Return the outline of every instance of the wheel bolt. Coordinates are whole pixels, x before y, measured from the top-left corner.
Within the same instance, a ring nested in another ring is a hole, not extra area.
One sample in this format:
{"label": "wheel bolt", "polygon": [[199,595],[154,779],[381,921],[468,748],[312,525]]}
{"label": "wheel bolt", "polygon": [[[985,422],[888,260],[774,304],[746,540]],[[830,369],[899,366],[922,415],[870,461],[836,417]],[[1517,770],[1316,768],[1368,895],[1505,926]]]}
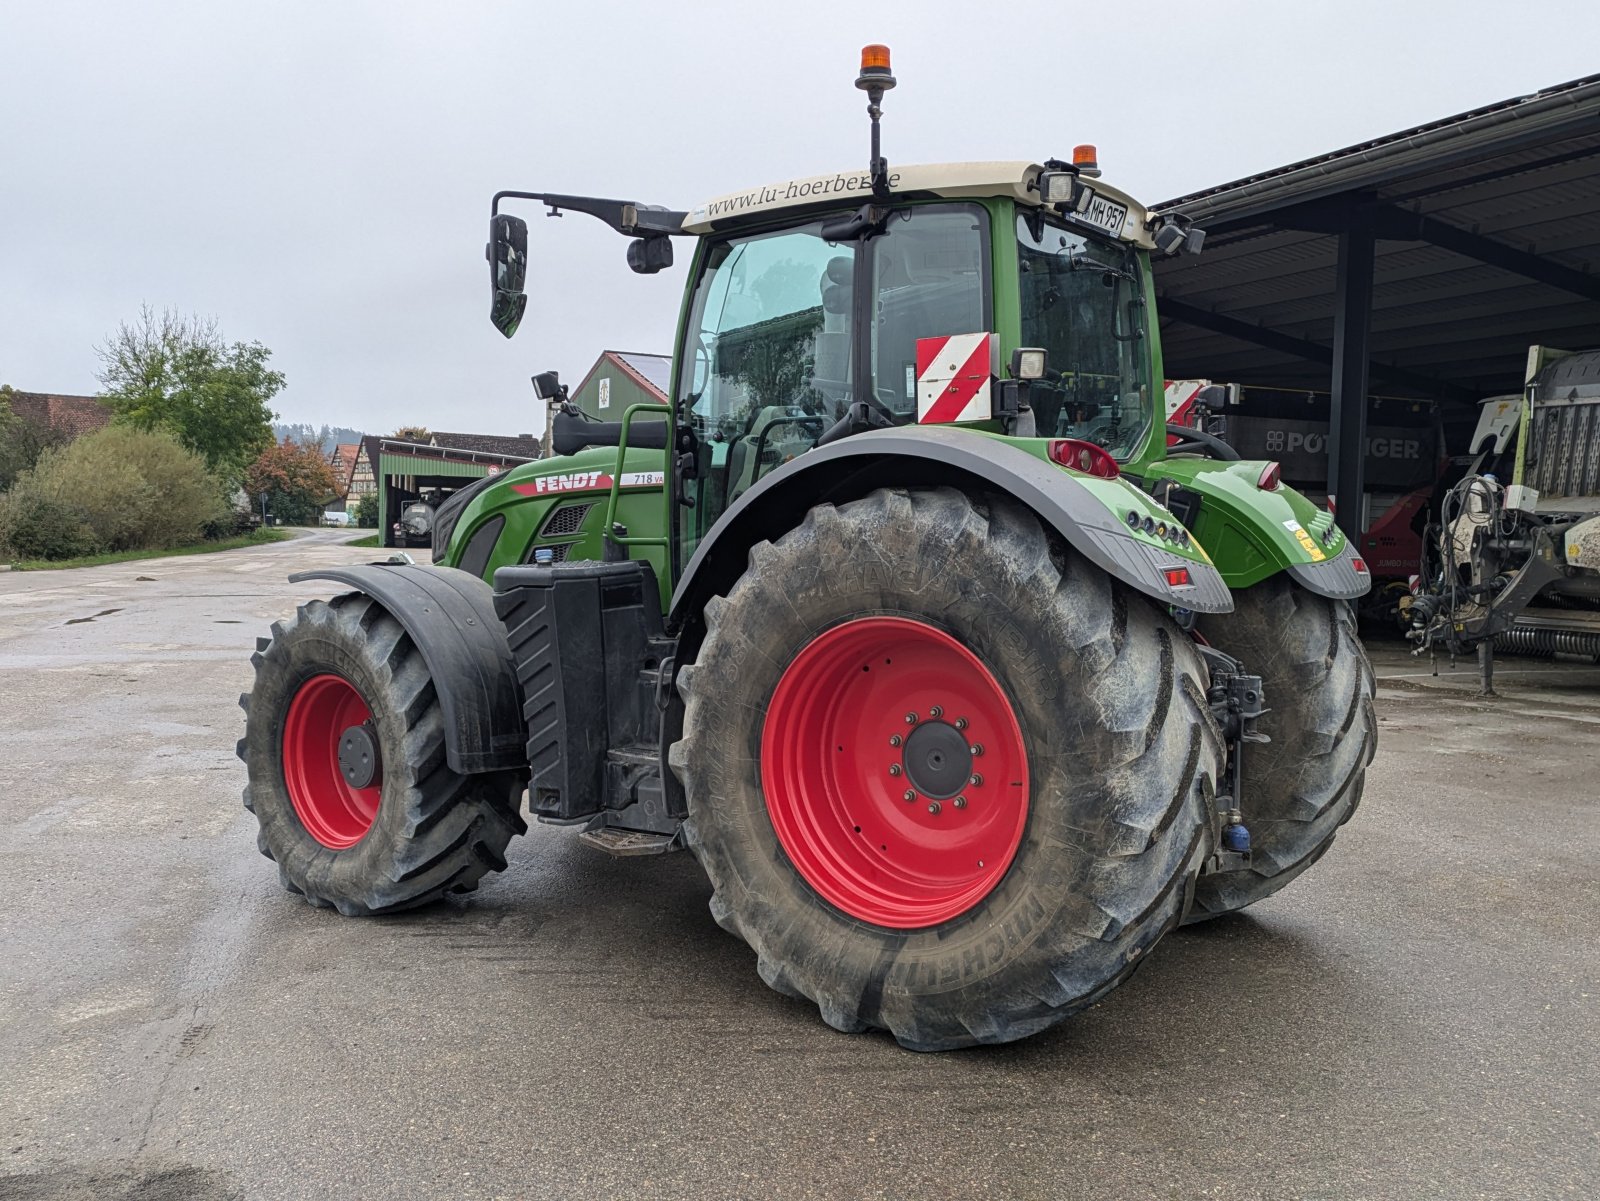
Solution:
{"label": "wheel bolt", "polygon": [[910,712],[906,714],[905,720],[908,725],[913,725],[917,724],[918,718],[917,714],[914,712]]}
{"label": "wheel bolt", "polygon": [[905,802],[914,802],[916,799],[916,791],[909,789],[902,794]]}
{"label": "wheel bolt", "polygon": [[973,743],[970,748],[970,753],[975,757],[980,757],[983,753],[983,747],[981,743]]}
{"label": "wheel bolt", "polygon": [[954,725],[957,730],[965,730],[968,725],[967,719],[963,717],[956,719]]}
{"label": "wheel bolt", "polygon": [[899,747],[902,743],[902,739],[900,735],[896,734],[890,737],[889,744],[893,747]]}
{"label": "wheel bolt", "polygon": [[970,784],[974,786],[981,786],[983,783],[983,778],[981,774],[975,773],[970,776]]}
{"label": "wheel bolt", "polygon": [[888,769],[890,775],[896,777],[902,774],[902,767],[898,764],[891,764]]}
{"label": "wheel bolt", "polygon": [[938,815],[941,811],[941,804],[937,801],[933,801],[928,806],[928,812],[933,815]]}
{"label": "wheel bolt", "polygon": [[959,810],[967,808],[967,798],[963,795],[958,795],[953,802],[955,808]]}
{"label": "wheel bolt", "polygon": [[930,708],[930,717],[934,719],[940,718],[943,714],[943,710],[941,706],[935,705]]}

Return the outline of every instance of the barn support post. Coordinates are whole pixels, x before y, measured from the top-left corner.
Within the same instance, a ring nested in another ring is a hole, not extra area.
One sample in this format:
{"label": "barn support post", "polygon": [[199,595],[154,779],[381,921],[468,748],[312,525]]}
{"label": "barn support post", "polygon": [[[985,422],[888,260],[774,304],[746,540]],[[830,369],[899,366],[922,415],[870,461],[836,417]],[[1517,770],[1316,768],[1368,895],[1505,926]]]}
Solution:
{"label": "barn support post", "polygon": [[1370,204],[1352,206],[1351,219],[1338,235],[1334,332],[1331,387],[1328,481],[1329,491],[1336,499],[1338,526],[1353,540],[1362,534],[1365,482],[1366,418],[1376,237]]}

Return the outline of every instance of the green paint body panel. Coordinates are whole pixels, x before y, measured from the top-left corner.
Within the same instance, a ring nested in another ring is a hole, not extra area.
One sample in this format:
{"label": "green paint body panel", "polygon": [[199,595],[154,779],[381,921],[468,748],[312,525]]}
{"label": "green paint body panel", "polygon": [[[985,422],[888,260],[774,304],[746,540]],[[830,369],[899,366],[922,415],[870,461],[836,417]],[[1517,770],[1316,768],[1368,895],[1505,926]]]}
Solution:
{"label": "green paint body panel", "polygon": [[[1334,527],[1332,515],[1286,485],[1268,492],[1256,484],[1269,461],[1227,462],[1186,456],[1147,463],[1144,478],[1151,481],[1170,479],[1202,496],[1193,534],[1205,545],[1230,589],[1246,588],[1290,566],[1329,561],[1344,550],[1346,537]],[[1312,548],[1295,532],[1296,526],[1308,535]],[[1323,541],[1324,532],[1332,529],[1329,540]]]}
{"label": "green paint body panel", "polygon": [[[541,480],[586,473],[610,476],[617,472],[617,448],[601,447],[517,466],[473,497],[456,525],[446,556],[439,561],[449,566],[459,566],[462,552],[478,528],[496,516],[505,516],[505,524],[483,574],[490,583],[496,568],[530,562],[537,546],[568,546],[566,557],[577,561],[602,559],[604,524],[610,492],[609,484],[530,496],[515,490]],[[665,511],[664,488],[655,486],[622,489],[619,494],[616,520],[635,534],[654,534],[663,531]],[[541,537],[539,531],[555,508],[576,502],[593,503],[576,533]],[[633,557],[649,562],[661,583],[663,611],[670,596],[672,582],[665,547],[639,547]],[[666,454],[658,450],[629,450],[621,469],[625,473],[663,472]]]}

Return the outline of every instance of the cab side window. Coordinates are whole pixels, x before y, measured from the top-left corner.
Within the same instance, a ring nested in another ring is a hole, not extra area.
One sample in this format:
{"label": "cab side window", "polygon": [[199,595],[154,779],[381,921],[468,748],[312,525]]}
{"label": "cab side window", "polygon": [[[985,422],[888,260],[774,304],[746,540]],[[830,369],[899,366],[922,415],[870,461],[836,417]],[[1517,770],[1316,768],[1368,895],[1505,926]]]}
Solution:
{"label": "cab side window", "polygon": [[894,415],[914,420],[916,411],[916,343],[921,338],[980,332],[993,329],[989,314],[985,247],[987,230],[986,214],[979,206],[933,205],[903,209],[892,215],[882,236],[872,239],[872,273],[876,315],[872,335],[875,395]]}

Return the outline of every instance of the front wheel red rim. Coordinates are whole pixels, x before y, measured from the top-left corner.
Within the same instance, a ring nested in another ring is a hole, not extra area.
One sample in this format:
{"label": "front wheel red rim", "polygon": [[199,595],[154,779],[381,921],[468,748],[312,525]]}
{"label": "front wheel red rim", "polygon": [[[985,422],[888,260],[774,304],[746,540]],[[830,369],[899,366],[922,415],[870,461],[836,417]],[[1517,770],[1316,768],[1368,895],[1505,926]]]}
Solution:
{"label": "front wheel red rim", "polygon": [[1017,853],[1026,826],[1029,790],[1027,756],[1013,706],[998,681],[981,660],[953,636],[924,622],[900,617],[869,617],[834,626],[804,646],[786,668],[774,691],[762,728],[761,775],[767,810],[780,844],[800,875],[825,900],[848,915],[882,927],[908,929],[937,925],[967,912],[994,891]]}
{"label": "front wheel red rim", "polygon": [[340,740],[349,729],[371,726],[371,710],[357,689],[341,676],[325,672],[303,682],[291,701],[285,719],[282,746],[284,776],[291,803],[305,830],[321,845],[337,850],[352,846],[367,834],[376,818],[381,798],[381,780],[366,787],[353,787],[340,767]]}

